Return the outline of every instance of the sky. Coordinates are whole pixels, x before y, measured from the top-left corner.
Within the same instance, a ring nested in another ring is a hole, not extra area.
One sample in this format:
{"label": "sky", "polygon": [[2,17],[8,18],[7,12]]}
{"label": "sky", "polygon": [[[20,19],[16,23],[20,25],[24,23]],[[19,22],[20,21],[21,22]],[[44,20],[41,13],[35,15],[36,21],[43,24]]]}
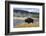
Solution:
{"label": "sky", "polygon": [[37,8],[16,8],[14,9],[23,10],[31,12],[35,12],[39,13],[39,9]]}

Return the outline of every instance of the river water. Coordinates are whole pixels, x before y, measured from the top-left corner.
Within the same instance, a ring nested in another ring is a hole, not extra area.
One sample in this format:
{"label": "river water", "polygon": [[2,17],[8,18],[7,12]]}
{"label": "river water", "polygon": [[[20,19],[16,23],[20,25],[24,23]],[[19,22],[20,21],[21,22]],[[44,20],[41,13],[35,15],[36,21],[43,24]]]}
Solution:
{"label": "river water", "polygon": [[[21,20],[13,19],[13,26],[16,26],[16,24],[20,24],[27,23],[23,20]],[[34,23],[37,22],[39,22],[39,19],[34,19]]]}

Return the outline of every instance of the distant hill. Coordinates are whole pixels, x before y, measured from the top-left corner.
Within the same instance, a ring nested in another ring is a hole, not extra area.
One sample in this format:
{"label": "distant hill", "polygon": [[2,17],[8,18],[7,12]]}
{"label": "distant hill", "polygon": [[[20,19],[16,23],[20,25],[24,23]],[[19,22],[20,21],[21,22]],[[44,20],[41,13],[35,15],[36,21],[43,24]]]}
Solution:
{"label": "distant hill", "polygon": [[17,13],[19,12],[24,13],[36,14],[40,14],[36,12],[31,12],[23,10],[14,9],[13,11]]}

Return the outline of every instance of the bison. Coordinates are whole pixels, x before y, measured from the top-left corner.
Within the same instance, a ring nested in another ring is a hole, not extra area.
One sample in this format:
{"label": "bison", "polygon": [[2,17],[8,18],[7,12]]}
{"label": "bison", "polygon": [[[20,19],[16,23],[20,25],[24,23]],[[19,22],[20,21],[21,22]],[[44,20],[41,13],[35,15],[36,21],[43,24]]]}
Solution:
{"label": "bison", "polygon": [[24,22],[27,22],[29,25],[29,23],[33,23],[33,19],[32,18],[28,18],[24,20],[26,21]]}

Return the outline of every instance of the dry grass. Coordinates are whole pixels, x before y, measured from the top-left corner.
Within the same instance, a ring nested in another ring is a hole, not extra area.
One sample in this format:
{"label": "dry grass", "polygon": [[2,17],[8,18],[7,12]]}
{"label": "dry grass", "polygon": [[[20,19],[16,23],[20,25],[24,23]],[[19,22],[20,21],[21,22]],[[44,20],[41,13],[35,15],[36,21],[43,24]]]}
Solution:
{"label": "dry grass", "polygon": [[32,23],[28,24],[27,23],[25,24],[18,24],[17,23],[16,28],[23,27],[39,27],[39,24],[30,24]]}

